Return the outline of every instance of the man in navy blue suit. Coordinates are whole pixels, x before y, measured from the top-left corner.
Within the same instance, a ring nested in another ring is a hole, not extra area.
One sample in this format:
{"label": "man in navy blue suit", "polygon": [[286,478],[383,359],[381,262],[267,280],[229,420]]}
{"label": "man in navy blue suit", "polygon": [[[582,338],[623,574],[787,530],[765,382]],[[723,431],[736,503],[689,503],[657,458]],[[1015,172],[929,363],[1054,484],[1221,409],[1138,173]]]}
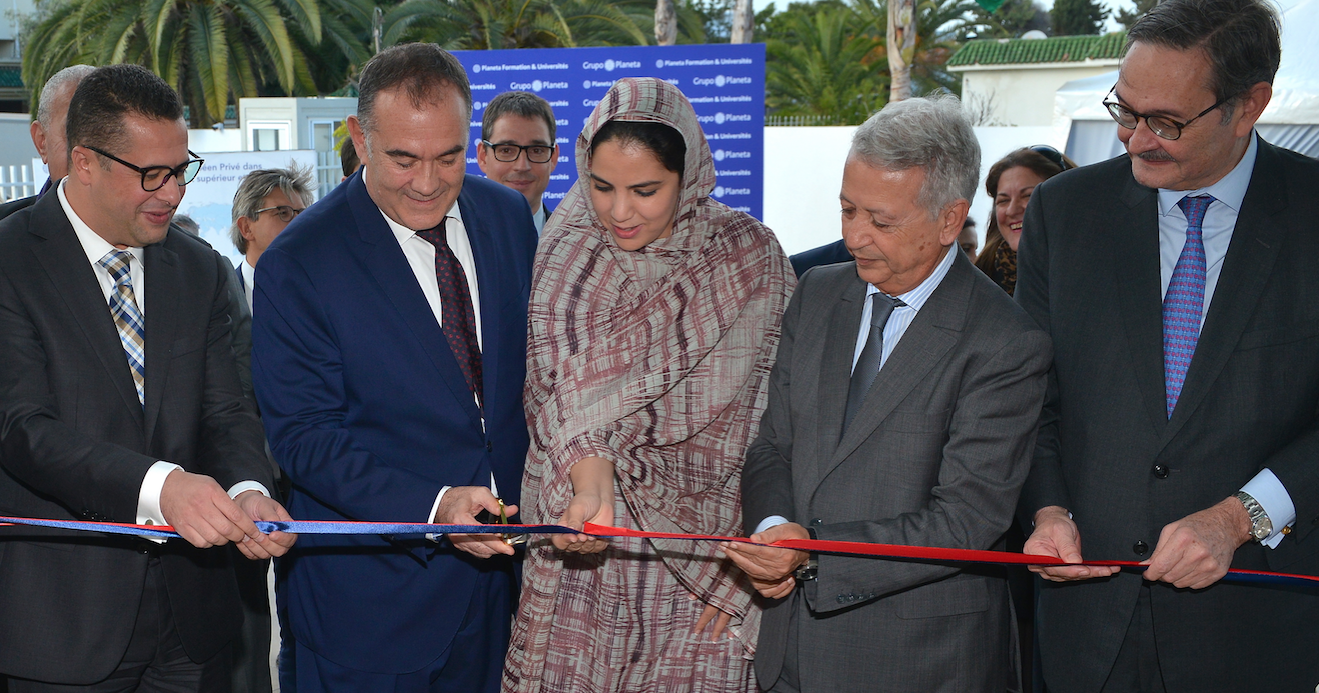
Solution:
{"label": "man in navy blue suit", "polygon": [[[473,524],[481,510],[500,513],[499,496],[515,513],[528,437],[521,399],[525,368],[526,310],[536,235],[522,195],[488,180],[464,175],[472,95],[459,61],[432,44],[408,44],[376,54],[360,73],[358,113],[347,124],[365,167],[293,221],[268,249],[257,268],[253,337],[253,377],[273,453],[293,485],[289,509],[297,519],[401,521]],[[280,591],[296,646],[297,685],[300,691],[497,691],[516,593],[511,548],[494,535],[451,535],[436,542],[407,537],[305,537],[287,563]]]}

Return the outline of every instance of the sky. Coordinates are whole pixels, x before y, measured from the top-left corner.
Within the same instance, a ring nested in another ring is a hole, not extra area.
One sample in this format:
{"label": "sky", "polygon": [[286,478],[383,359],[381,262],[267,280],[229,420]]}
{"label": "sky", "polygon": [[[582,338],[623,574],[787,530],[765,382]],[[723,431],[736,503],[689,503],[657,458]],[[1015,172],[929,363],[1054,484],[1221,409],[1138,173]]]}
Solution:
{"label": "sky", "polygon": [[[1130,0],[1100,0],[1106,7],[1110,8],[1110,17],[1107,23],[1107,32],[1116,30],[1121,27],[1113,20],[1111,15],[1118,9],[1134,9],[1134,2]],[[758,12],[773,1],[778,9],[784,9],[792,0],[752,0],[754,9]],[[1051,8],[1054,0],[1037,0],[1046,10]]]}

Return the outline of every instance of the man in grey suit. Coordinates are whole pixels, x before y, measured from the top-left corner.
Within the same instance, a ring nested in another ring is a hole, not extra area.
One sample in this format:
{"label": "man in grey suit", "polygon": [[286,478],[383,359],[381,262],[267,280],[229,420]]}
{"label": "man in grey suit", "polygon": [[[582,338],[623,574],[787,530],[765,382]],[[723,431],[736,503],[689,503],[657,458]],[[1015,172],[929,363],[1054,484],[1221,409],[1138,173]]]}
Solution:
{"label": "man in grey suit", "polygon": [[1319,275],[1312,260],[1319,252],[1319,162],[1266,143],[1252,127],[1271,98],[1271,83],[1280,61],[1279,17],[1264,0],[1166,0],[1133,25],[1115,89],[1105,102],[1129,154],[1057,177],[1036,188],[1025,215],[1016,298],[1050,334],[1058,350],[1031,475],[1022,493],[1022,518],[1036,527],[1024,549],[1077,562],[1085,558],[1138,560],[1150,565],[1143,574],[1093,567],[1032,568],[1045,577],[1036,612],[1044,679],[1053,693],[1113,691],[1195,692],[1264,691],[1312,693],[1319,679],[1319,594],[1261,586],[1219,583],[1229,567],[1319,574],[1319,312]]}
{"label": "man in grey suit", "polygon": [[[983,549],[999,547],[1027,473],[1051,355],[1050,339],[1005,294],[973,267],[956,245],[977,181],[980,151],[970,124],[955,97],[892,102],[858,129],[846,165],[841,193],[843,237],[856,262],[813,268],[802,277],[783,322],[783,333],[759,436],[748,451],[742,489],[746,529],[758,543],[795,538]],[[730,544],[724,550],[770,601],[764,614],[755,666],[761,687],[780,693],[846,690],[913,691],[1000,691],[1020,689],[1014,626],[1006,582],[1000,569],[836,556]]]}

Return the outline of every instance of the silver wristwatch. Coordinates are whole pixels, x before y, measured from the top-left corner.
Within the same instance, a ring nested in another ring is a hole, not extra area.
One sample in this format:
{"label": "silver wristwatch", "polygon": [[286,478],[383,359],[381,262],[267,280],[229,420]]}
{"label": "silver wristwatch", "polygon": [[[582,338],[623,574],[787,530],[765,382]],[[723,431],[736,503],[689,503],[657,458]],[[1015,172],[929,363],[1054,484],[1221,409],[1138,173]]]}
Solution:
{"label": "silver wristwatch", "polygon": [[1243,505],[1248,514],[1252,524],[1251,534],[1255,541],[1262,542],[1273,533],[1273,523],[1263,508],[1254,497],[1243,491],[1239,491],[1234,495]]}

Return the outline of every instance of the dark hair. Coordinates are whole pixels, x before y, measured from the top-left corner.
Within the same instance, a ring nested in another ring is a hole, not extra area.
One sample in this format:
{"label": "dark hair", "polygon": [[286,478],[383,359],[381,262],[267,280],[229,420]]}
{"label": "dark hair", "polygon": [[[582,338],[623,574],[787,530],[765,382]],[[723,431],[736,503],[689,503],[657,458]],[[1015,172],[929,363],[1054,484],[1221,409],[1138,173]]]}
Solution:
{"label": "dark hair", "polygon": [[1207,85],[1214,93],[1217,100],[1233,99],[1222,107],[1223,123],[1231,119],[1235,100],[1255,84],[1262,82],[1272,84],[1280,63],[1280,19],[1275,9],[1265,0],[1166,0],[1156,5],[1129,29],[1125,53],[1136,41],[1179,50],[1203,49],[1211,67],[1211,84]]}
{"label": "dark hair", "polygon": [[341,166],[345,177],[351,176],[361,165],[360,158],[356,151],[355,146],[351,137],[346,137],[340,147]]}
{"label": "dark hair", "polygon": [[531,119],[540,118],[546,123],[550,139],[549,144],[554,145],[557,130],[554,113],[548,101],[533,93],[524,91],[511,91],[499,94],[485,106],[482,122],[482,139],[489,141],[495,124],[500,117],[509,114]]}
{"label": "dark hair", "polygon": [[[128,115],[171,122],[183,120],[183,108],[179,96],[167,82],[144,67],[131,64],[116,64],[98,68],[82,79],[72,97],[67,116],[66,137],[69,150],[74,146],[93,146],[112,153],[123,151],[127,146],[124,119]],[[110,163],[98,155],[104,166]]]}
{"label": "dark hair", "polygon": [[[1021,167],[1027,168],[1045,180],[1076,166],[1073,161],[1060,153],[1058,161],[1033,147],[1028,147],[1012,151],[991,166],[985,180],[985,188],[991,199],[996,198],[999,181],[1004,172],[1012,168]],[[992,207],[986,230],[985,243],[974,264],[989,276],[993,277],[995,256],[1000,246],[1006,242],[997,223],[996,212]]]}
{"label": "dark hair", "polygon": [[673,128],[662,123],[612,120],[603,125],[596,133],[591,143],[590,151],[593,156],[599,146],[612,140],[618,140],[620,146],[639,145],[651,152],[667,170],[678,173],[680,177],[684,174],[685,166],[686,145],[681,134]]}
{"label": "dark hair", "polygon": [[377,54],[363,67],[359,78],[357,116],[364,131],[371,131],[374,112],[374,101],[380,92],[400,87],[404,88],[414,108],[436,103],[444,98],[443,88],[451,86],[459,92],[467,109],[467,118],[470,119],[472,100],[469,81],[462,65],[453,55],[431,43],[412,43],[391,47]]}

